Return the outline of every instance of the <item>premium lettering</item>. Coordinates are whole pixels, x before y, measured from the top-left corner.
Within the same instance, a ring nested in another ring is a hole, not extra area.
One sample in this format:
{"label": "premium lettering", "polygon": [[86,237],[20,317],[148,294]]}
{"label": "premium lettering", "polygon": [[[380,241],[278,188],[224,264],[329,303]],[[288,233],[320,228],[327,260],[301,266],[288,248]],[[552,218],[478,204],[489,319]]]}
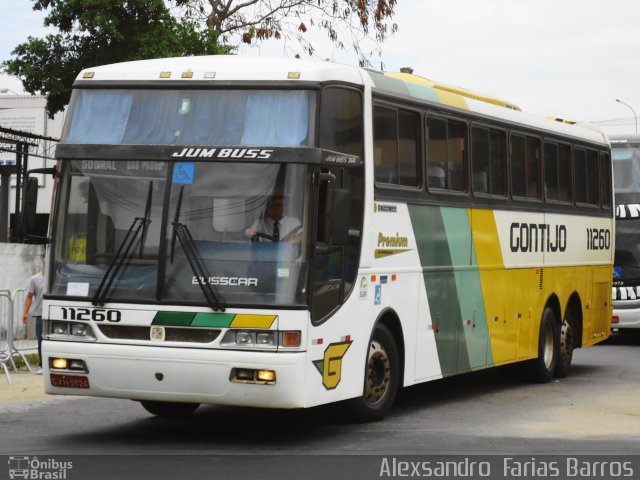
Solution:
{"label": "premium lettering", "polygon": [[393,236],[387,236],[382,233],[379,233],[378,240],[378,247],[408,247],[408,237],[401,236],[397,233]]}

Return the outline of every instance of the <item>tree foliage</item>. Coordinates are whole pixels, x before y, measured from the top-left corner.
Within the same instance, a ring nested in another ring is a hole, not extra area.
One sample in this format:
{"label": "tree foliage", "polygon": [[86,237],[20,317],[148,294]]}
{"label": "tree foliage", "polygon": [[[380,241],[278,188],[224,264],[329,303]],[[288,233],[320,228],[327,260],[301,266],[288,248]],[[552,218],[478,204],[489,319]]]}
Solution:
{"label": "tree foliage", "polygon": [[171,13],[163,0],[35,0],[33,10],[47,11],[45,25],[57,29],[56,33],[49,34],[44,38],[28,37],[27,41],[17,46],[11,54],[15,57],[2,63],[6,73],[18,76],[22,81],[24,89],[31,94],[39,93],[47,97],[47,109],[50,116],[63,109],[68,103],[73,82],[80,70],[94,66],[132,60],[188,55],[230,53],[230,47],[222,47],[218,45],[216,32],[188,19],[177,20]]}
{"label": "tree foliage", "polygon": [[269,39],[296,40],[307,54],[312,55],[316,52],[307,35],[311,26],[325,31],[331,41],[340,49],[352,47],[358,55],[361,65],[368,65],[372,52],[364,52],[363,46],[367,39],[372,40],[379,54],[381,43],[391,34],[397,31],[397,25],[391,22],[398,0],[176,0],[176,4],[185,10],[187,18],[205,22],[208,30],[217,34],[223,42],[235,44],[242,42],[247,44]]}

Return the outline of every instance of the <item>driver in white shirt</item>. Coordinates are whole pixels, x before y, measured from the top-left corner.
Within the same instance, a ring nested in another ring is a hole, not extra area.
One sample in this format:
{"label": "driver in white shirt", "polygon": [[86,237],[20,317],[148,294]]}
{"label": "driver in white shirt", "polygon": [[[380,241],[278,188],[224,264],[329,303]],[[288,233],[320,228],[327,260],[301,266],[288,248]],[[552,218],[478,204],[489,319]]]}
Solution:
{"label": "driver in white shirt", "polygon": [[256,219],[250,227],[245,230],[245,235],[251,238],[258,237],[258,241],[266,239],[274,242],[278,242],[284,239],[293,243],[299,243],[302,236],[298,235],[293,238],[287,238],[291,233],[299,230],[302,225],[301,221],[296,218],[283,215],[284,211],[284,195],[273,195],[267,202],[265,214],[263,217]]}

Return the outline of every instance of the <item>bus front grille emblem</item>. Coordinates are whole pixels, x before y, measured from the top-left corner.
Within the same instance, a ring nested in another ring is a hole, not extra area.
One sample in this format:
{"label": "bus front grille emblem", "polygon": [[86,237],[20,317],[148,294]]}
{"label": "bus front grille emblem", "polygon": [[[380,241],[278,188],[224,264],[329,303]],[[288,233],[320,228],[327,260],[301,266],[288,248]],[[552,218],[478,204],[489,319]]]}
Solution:
{"label": "bus front grille emblem", "polygon": [[150,330],[150,340],[153,341],[161,342],[165,340],[165,328],[161,326],[152,326]]}

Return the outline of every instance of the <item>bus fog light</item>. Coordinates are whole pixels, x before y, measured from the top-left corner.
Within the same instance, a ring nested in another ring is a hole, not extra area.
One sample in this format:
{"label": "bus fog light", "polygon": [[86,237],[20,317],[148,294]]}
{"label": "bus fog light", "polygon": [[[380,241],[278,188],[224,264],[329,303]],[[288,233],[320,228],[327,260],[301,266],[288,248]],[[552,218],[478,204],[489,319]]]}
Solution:
{"label": "bus fog light", "polygon": [[85,363],[83,360],[71,359],[73,360],[69,360],[68,368],[71,370],[79,370],[84,371],[86,370]]}
{"label": "bus fog light", "polygon": [[257,333],[256,342],[257,345],[274,345],[275,341],[274,340],[274,334],[271,332],[259,332],[261,333]]}
{"label": "bus fog light", "polygon": [[300,331],[286,331],[282,332],[281,341],[281,346],[286,347],[299,347],[301,339]]}
{"label": "bus fog light", "polygon": [[248,381],[253,381],[254,379],[254,375],[255,371],[251,369],[235,369],[235,377],[237,380]]}
{"label": "bus fog light", "polygon": [[53,334],[62,335],[67,335],[68,333],[68,325],[67,323],[59,322],[54,322],[52,325],[52,332]]}
{"label": "bus fog light", "polygon": [[269,370],[258,370],[257,375],[257,380],[260,381],[271,383],[275,383],[275,377],[276,379],[275,371]]}
{"label": "bus fog light", "polygon": [[67,369],[68,367],[68,360],[65,358],[55,358],[51,359],[51,367],[57,369]]}

